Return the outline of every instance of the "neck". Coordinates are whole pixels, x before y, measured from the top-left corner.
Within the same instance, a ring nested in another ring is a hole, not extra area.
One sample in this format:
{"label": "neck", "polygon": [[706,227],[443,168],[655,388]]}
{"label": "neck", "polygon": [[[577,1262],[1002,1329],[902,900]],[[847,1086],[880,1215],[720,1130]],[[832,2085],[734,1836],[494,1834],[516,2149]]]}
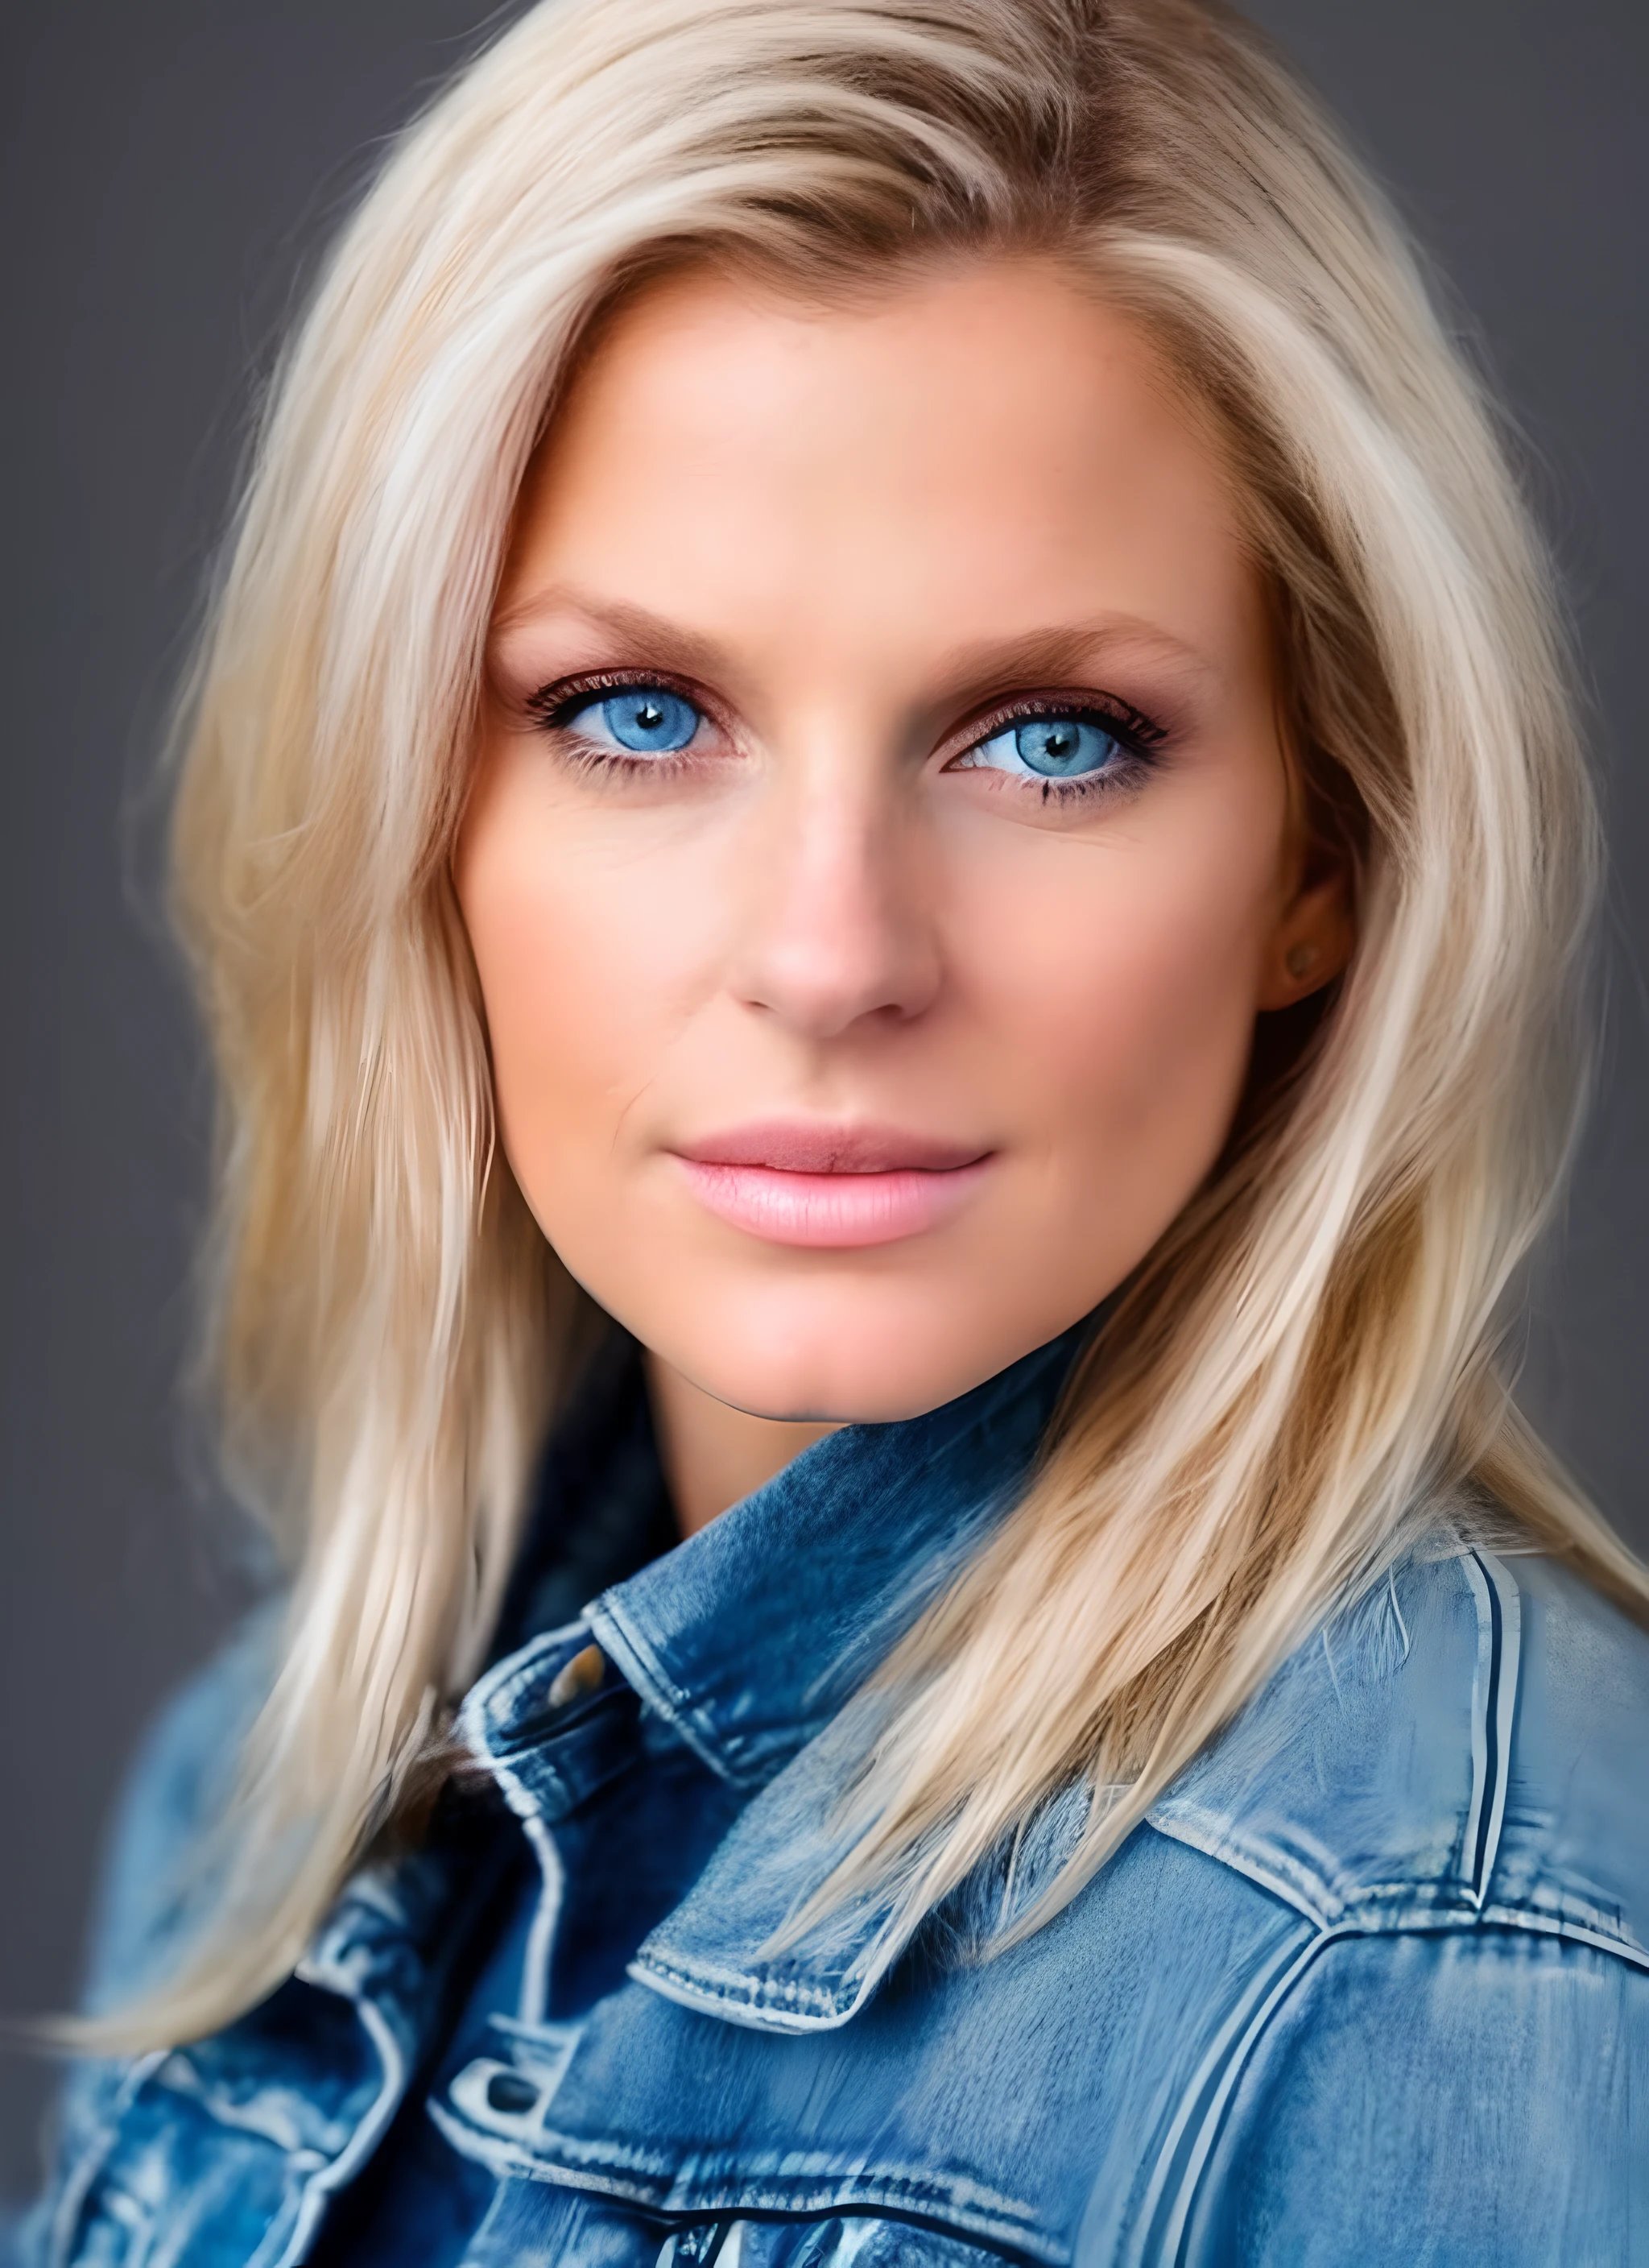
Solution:
{"label": "neck", "polygon": [[663,1469],[681,1535],[691,1535],[771,1478],[811,1443],[840,1428],[834,1421],[777,1420],[750,1415],[713,1397],[651,1352],[645,1357],[648,1389]]}

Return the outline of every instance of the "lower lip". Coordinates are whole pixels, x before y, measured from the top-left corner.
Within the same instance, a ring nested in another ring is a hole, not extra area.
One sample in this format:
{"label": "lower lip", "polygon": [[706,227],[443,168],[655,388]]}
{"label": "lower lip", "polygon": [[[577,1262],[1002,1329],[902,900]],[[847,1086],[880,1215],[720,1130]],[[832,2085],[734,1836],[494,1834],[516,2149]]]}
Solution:
{"label": "lower lip", "polygon": [[989,1158],[951,1169],[850,1173],[805,1173],[681,1159],[680,1163],[698,1201],[718,1219],[770,1242],[819,1248],[861,1248],[894,1242],[939,1227],[952,1218],[976,1188],[989,1166]]}

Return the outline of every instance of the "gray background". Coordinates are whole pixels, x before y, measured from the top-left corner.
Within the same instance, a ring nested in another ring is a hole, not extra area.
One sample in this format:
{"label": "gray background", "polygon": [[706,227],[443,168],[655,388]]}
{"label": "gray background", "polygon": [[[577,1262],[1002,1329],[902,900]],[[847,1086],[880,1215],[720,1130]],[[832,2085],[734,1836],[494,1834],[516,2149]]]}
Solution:
{"label": "gray background", "polygon": [[[0,2012],[60,2005],[70,1995],[101,1822],[132,1743],[158,1697],[206,1651],[244,1594],[210,1489],[188,1479],[177,1378],[202,1178],[206,1089],[179,986],[154,920],[138,789],[231,479],[253,383],[303,269],[381,138],[464,53],[482,15],[476,0],[38,0],[0,9],[0,960],[4,1054],[0,1102]],[[1594,684],[1616,862],[1611,1036],[1605,1094],[1579,1180],[1565,1251],[1542,1283],[1530,1337],[1531,1391],[1566,1452],[1630,1535],[1649,1545],[1639,1289],[1649,1262],[1649,1029],[1637,971],[1649,929],[1649,678],[1645,669],[1649,443],[1642,421],[1649,327],[1649,11],[1640,0],[1264,0],[1255,11],[1333,100],[1457,287],[1476,341],[1526,436],[1535,488],[1564,565]],[[0,2063],[0,2198],[33,2186],[41,2072]]]}

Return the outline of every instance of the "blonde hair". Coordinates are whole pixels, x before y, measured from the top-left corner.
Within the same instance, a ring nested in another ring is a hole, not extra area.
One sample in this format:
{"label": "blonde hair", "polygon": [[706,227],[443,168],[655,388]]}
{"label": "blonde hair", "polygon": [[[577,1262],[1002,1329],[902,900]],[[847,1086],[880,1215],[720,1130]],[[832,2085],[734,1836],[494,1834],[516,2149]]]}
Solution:
{"label": "blonde hair", "polygon": [[232,1473],[288,1542],[296,1572],[283,1660],[249,1746],[218,1917],[178,1976],[104,2036],[173,2040],[217,2028],[290,1972],[343,1874],[401,1800],[447,1709],[482,1662],[536,1451],[578,1342],[579,1304],[497,1152],[482,1013],[448,876],[492,599],[520,480],[571,359],[618,291],[694,259],[752,263],[804,294],[852,288],[935,255],[1053,253],[1144,324],[1226,450],[1275,603],[1307,779],[1356,863],[1360,935],[1353,966],[1299,1057],[1256,1098],[1218,1173],[1129,1285],[1073,1385],[1023,1501],[879,1673],[880,1709],[850,1777],[857,1841],[816,1911],[876,1885],[894,1894],[884,1954],[1052,1792],[1080,1775],[1113,1792],[1027,1927],[1071,1895],[1324,1608],[1402,1548],[1417,1503],[1441,1487],[1505,1506],[1529,1535],[1640,1604],[1645,1579],[1519,1420],[1495,1362],[1507,1292],[1560,1182],[1587,1069],[1583,972],[1599,846],[1544,569],[1483,402],[1443,331],[1397,225],[1310,100],[1239,18],[1188,0],[547,0],[500,37],[402,137],[335,247],[276,379],[188,699],[174,836],[176,903],[217,1055],[223,1092],[213,1334]]}

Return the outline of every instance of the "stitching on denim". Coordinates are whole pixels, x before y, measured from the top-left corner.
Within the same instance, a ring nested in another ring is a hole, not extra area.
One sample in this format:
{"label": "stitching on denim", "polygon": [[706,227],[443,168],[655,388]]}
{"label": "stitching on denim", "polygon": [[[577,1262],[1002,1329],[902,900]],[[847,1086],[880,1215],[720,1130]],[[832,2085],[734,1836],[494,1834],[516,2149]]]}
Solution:
{"label": "stitching on denim", "polygon": [[665,1961],[653,1954],[644,1954],[629,1963],[629,1973],[645,1984],[655,1979],[692,1991],[697,1997],[723,2002],[734,1999],[742,2007],[775,2006],[799,2010],[808,2006],[825,2014],[835,2015],[843,2013],[843,1997],[837,1990],[798,1979],[781,1979],[739,1970],[693,1966]]}
{"label": "stitching on denim", "polygon": [[[1481,1709],[1488,1783],[1475,1840],[1472,1844],[1471,1896],[1480,1908],[1486,1896],[1498,1855],[1504,1820],[1520,1664],[1520,1602],[1518,1587],[1508,1571],[1490,1552],[1478,1547],[1469,1557],[1480,1571],[1485,1589],[1478,1599],[1479,1612],[1488,1609],[1491,1655],[1489,1672],[1481,1696],[1474,1683],[1474,1719]],[[1476,1728],[1474,1723],[1474,1759],[1477,1752]]]}
{"label": "stitching on denim", "polygon": [[410,2077],[409,2060],[382,2011],[369,1995],[356,1991],[347,1997],[380,2060],[382,2080],[379,2093],[342,2150],[305,2183],[288,2242],[276,2254],[272,2242],[278,2221],[248,2268],[264,2268],[261,2256],[267,2247],[271,2252],[270,2268],[294,2268],[306,2257],[331,2192],[347,2184],[373,2153],[398,2109]]}
{"label": "stitching on denim", "polygon": [[[1226,2060],[1206,2102],[1163,2233],[1159,2257],[1164,2261],[1178,2261],[1191,2209],[1226,2108],[1265,2028],[1325,1948],[1346,1932],[1325,1930],[1306,1946],[1265,1994]],[[1142,2216],[1142,2231],[1148,2229],[1154,2216]],[[1167,2149],[1159,2162],[1166,2167],[1170,2154]],[[1195,2090],[1188,2090],[1188,2108],[1195,2100]],[[1189,2132],[1189,2117],[1178,2132]],[[1207,2083],[1199,2073],[1199,2087]]]}
{"label": "stitching on denim", "polygon": [[[1491,1931],[1511,1930],[1580,1942],[1649,1972],[1649,1953],[1587,1929],[1512,1906],[1483,1910],[1474,1906],[1385,1922],[1354,1915],[1319,1933],[1303,1949],[1255,2014],[1221,2070],[1218,2085],[1208,2097],[1195,2144],[1178,2185],[1174,2210],[1152,2259],[1177,2262],[1196,2196],[1226,2108],[1264,2029],[1326,1948],[1354,1939],[1429,1934],[1454,1936],[1465,1942],[1484,1943]],[[1187,2117],[1176,2121],[1157,2163],[1165,2173],[1189,2123]],[[1189,2111],[1211,2076],[1212,2054],[1183,2098]],[[1141,2216],[1139,2235],[1149,2242],[1159,2210]]]}
{"label": "stitching on denim", "polygon": [[734,1765],[703,1712],[666,1674],[648,1640],[609,1591],[587,1609],[591,1627],[644,1699],[673,1726],[686,1743],[714,1775],[737,1787],[759,1785]]}
{"label": "stitching on denim", "polygon": [[943,2220],[959,2233],[1010,2242],[1057,2268],[1070,2259],[1069,2249],[1046,2237],[1033,2206],[980,2184],[954,2183],[928,2172],[888,2168],[874,2173],[831,2171],[827,2165],[788,2176],[778,2167],[713,2180],[685,2174],[664,2156],[546,2132],[534,2144],[487,2136],[461,2124],[444,2105],[431,2102],[431,2115],[454,2146],[502,2174],[509,2171],[539,2182],[615,2196],[658,2212],[679,2214],[763,2212],[818,2214],[850,2206],[879,2206]]}
{"label": "stitching on denim", "polygon": [[[593,1624],[599,1615],[617,1631],[652,1690],[644,1695],[676,1727],[697,1755],[720,1776],[737,1786],[761,1786],[764,1778],[760,1758],[741,1766],[735,1756],[752,1746],[747,1735],[735,1733],[729,1741],[715,1724],[713,1712],[692,1702],[688,1694],[666,1675],[650,1641],[618,1602],[617,1586],[593,1602],[585,1613]],[[960,1460],[992,1429],[1006,1426],[1023,1404],[1037,1399],[1043,1375],[1040,1367],[1010,1400],[985,1408],[960,1432],[938,1442],[920,1462],[902,1467],[897,1476],[897,1498],[907,1498],[919,1490],[934,1467],[948,1458]],[[1023,1487],[1022,1474],[1013,1486]]]}
{"label": "stitching on denim", "polygon": [[1181,2096],[1180,2105],[1159,2153],[1136,2223],[1134,2250],[1137,2257],[1155,2260],[1171,2256],[1152,2242],[1152,2235],[1162,2217],[1171,2169],[1199,2104],[1213,2085],[1218,2100],[1228,2073],[1241,2067],[1241,2053],[1233,2054],[1233,2042],[1241,2050],[1255,2035],[1255,2024],[1277,2003],[1279,1994],[1327,1940],[1329,1933],[1321,1932],[1300,1948],[1296,1940],[1284,1944],[1249,1984],[1248,1988],[1219,2029],[1196,2072]]}
{"label": "stitching on denim", "polygon": [[1605,1931],[1527,1907],[1508,1905],[1483,1908],[1477,1918],[1483,1928],[1516,1929],[1540,1935],[1554,1936],[1579,1943],[1626,1962],[1629,1965],[1649,1971],[1649,1951],[1630,1935],[1615,1936]]}
{"label": "stitching on denim", "polygon": [[140,2093],[171,2051],[161,2048],[134,2061],[111,2101],[96,2132],[87,2142],[66,2179],[48,2230],[48,2268],[70,2268],[72,2246],[93,2187],[111,2157],[125,2118]]}
{"label": "stitching on denim", "polygon": [[1470,1718],[1471,1792],[1460,1847],[1459,1872],[1469,1887],[1476,1882],[1481,1864],[1482,1843],[1488,1831],[1491,1810],[1492,1781],[1488,1703],[1498,1678],[1498,1616],[1488,1575],[1473,1553],[1466,1552],[1458,1563],[1471,1593],[1477,1629],[1472,1684]]}
{"label": "stitching on denim", "polygon": [[1473,1548],[1455,1558],[1471,1595],[1478,1624],[1471,1699],[1472,1792],[1461,1843],[1460,1887],[1418,1882],[1336,1888],[1326,1874],[1270,1841],[1245,1836],[1230,1820],[1193,1803],[1179,1808],[1171,1795],[1147,1814],[1147,1823],[1163,1834],[1240,1872],[1326,1929],[1358,1914],[1369,1900],[1401,1896],[1444,1899],[1463,1894],[1475,1911],[1482,1906],[1497,1859],[1503,1824],[1520,1659],[1520,1597],[1513,1577],[1492,1554]]}
{"label": "stitching on denim", "polygon": [[1649,1967],[1649,1951],[1624,1925],[1583,1921],[1520,1900],[1480,1906],[1466,1887],[1457,1881],[1410,1878],[1360,1885],[1351,1896],[1334,1896],[1324,1883],[1308,1876],[1305,1879],[1322,1893],[1323,1905],[1316,1910],[1288,1891],[1285,1867],[1259,1862],[1285,1860],[1287,1856],[1267,1849],[1257,1854],[1236,1837],[1195,1830],[1201,1822],[1157,1817],[1153,1813],[1147,1822],[1166,1836],[1199,1852],[1282,1899],[1326,1933],[1385,1934],[1471,1929],[1489,1924],[1570,1936]]}
{"label": "stitching on denim", "polygon": [[509,1731],[498,1720],[512,1713],[524,1696],[542,1678],[544,1664],[586,1627],[583,1616],[555,1631],[542,1633],[501,1662],[477,1682],[464,1700],[459,1727],[460,1734],[489,1763],[497,1763],[492,1734]]}
{"label": "stitching on denim", "polygon": [[1347,1903],[1325,1878],[1274,1845],[1251,1843],[1215,1814],[1196,1808],[1176,1811],[1159,1805],[1146,1815],[1146,1823],[1166,1837],[1194,1849],[1252,1881],[1278,1897],[1320,1928],[1332,1926]]}

